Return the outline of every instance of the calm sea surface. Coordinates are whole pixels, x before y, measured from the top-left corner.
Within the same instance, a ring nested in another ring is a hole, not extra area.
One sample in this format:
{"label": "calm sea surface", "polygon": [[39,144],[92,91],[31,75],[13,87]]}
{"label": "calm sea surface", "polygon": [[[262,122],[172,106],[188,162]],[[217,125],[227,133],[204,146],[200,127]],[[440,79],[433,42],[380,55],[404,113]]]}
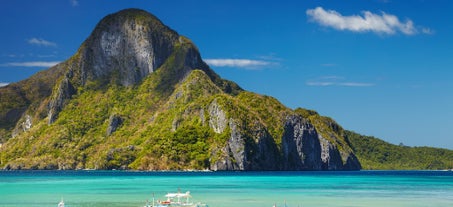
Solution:
{"label": "calm sea surface", "polygon": [[344,206],[353,207],[357,206],[415,207],[453,206],[453,172],[449,171],[370,171],[348,172],[132,172],[110,171],[0,171],[0,206],[5,207],[32,206],[41,207],[56,206],[63,197],[67,207],[102,206],[142,207],[147,199],[152,199],[152,193],[158,199],[163,199],[165,194],[169,192],[177,192],[179,188],[182,192],[190,191],[193,197],[192,201],[201,201],[206,203],[211,207],[270,207],[275,204],[279,206],[284,206],[285,200],[288,207],[337,207]]}

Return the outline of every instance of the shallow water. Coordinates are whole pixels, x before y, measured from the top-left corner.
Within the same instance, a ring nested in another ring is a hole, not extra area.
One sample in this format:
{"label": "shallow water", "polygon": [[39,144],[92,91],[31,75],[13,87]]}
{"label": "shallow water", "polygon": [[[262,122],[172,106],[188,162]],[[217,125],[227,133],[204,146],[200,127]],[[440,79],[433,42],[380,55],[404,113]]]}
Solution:
{"label": "shallow water", "polygon": [[192,201],[202,201],[212,207],[235,207],[239,206],[248,207],[271,207],[274,203],[278,206],[284,206],[285,200],[288,207],[298,206],[309,207],[321,206],[330,207],[388,206],[399,207],[453,206],[453,172],[445,171],[369,171],[347,172],[140,172],[106,171],[4,171],[0,173],[0,206],[10,207],[23,206],[56,206],[63,197],[67,207],[102,206],[123,206],[138,207],[143,206],[147,199],[151,200],[154,193],[156,199],[163,199],[166,193],[179,191],[191,191]]}

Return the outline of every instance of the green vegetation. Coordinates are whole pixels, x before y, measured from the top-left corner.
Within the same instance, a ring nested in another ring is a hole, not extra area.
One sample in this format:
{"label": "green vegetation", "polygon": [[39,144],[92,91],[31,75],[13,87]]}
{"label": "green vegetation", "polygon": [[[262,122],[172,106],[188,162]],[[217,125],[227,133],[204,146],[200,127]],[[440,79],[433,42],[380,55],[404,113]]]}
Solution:
{"label": "green vegetation", "polygon": [[[206,128],[187,128],[190,124],[175,131],[165,130],[171,128],[173,119],[180,110],[185,110],[181,105],[174,105],[171,110],[167,110],[168,105],[162,104],[167,101],[161,97],[153,98],[157,93],[155,89],[156,85],[153,81],[157,73],[144,81],[143,87],[125,87],[113,85],[99,89],[96,83],[90,83],[70,100],[53,125],[47,125],[45,119],[41,120],[31,131],[24,133],[20,136],[9,140],[7,147],[2,153],[2,165],[5,160],[13,160],[17,158],[29,158],[25,160],[20,159],[16,162],[23,164],[25,168],[42,168],[42,166],[67,166],[67,168],[96,168],[109,169],[126,168],[139,156],[146,153],[136,153],[149,148],[158,149],[165,149],[167,145],[176,146],[174,150],[154,150],[158,154],[173,161],[180,160],[183,164],[187,160],[197,160],[193,167],[197,169],[203,169],[207,167],[205,163],[207,155],[206,144],[200,141],[193,141],[194,137],[207,137]],[[110,136],[105,135],[108,125],[108,121],[111,114],[117,114],[126,120],[119,129]],[[175,151],[180,153],[189,150],[195,150],[188,159],[171,153]],[[181,145],[174,144],[181,138],[185,139],[184,144],[194,144],[183,149]],[[151,125],[149,120],[154,118],[160,121],[158,125]],[[197,70],[192,76],[204,74]],[[191,77],[189,82],[198,77]],[[147,91],[144,86],[151,86]],[[178,165],[171,169],[178,169]],[[50,154],[53,159],[47,158]],[[202,152],[197,153],[196,148]],[[195,90],[194,93],[202,93]],[[188,92],[190,96],[196,96]],[[38,162],[40,166],[36,166]]]}
{"label": "green vegetation", "polygon": [[[224,145],[228,132],[216,134],[211,130],[207,122],[208,116],[207,107],[218,94],[227,99],[233,98],[223,92],[225,86],[235,92],[240,89],[237,85],[221,79],[206,66],[205,70],[210,76],[200,70],[187,71],[185,64],[196,49],[189,40],[183,38],[181,42],[175,45],[174,52],[158,70],[147,77],[138,85],[129,87],[119,86],[116,75],[86,82],[82,87],[77,69],[72,80],[77,88],[77,93],[69,100],[54,123],[48,126],[46,116],[39,117],[31,130],[9,140],[1,149],[0,166],[16,169],[24,168],[29,169],[80,169],[84,168],[101,169],[123,169],[130,168],[146,170],[193,169],[209,169],[211,150]],[[7,110],[3,108],[13,108],[28,107],[16,104],[28,103],[15,92],[2,97],[2,113]],[[109,125],[109,117],[114,114],[125,120],[113,134],[107,135],[106,131]],[[9,133],[17,120],[13,120],[8,128],[4,123],[1,128],[6,137],[11,137]],[[77,67],[80,55],[78,53],[65,64],[65,68],[72,65]],[[48,87],[47,96],[52,91],[52,87]],[[3,94],[12,90],[1,90]],[[213,80],[220,85],[214,84]]]}
{"label": "green vegetation", "polygon": [[51,94],[53,85],[55,85],[57,77],[61,76],[63,70],[58,66],[57,66],[47,70],[39,72],[28,79],[0,88],[0,143],[5,142],[12,135],[11,133],[24,112],[35,115],[32,119],[42,119],[45,115],[41,113],[34,113],[43,111],[47,106],[46,98]]}
{"label": "green vegetation", "polygon": [[283,132],[283,124],[287,115],[291,114],[293,112],[287,108],[274,98],[269,96],[264,96],[249,92],[243,92],[238,95],[239,102],[244,103],[244,107],[246,107],[249,112],[247,113],[254,113],[253,116],[257,117],[259,122],[264,123],[266,128],[270,134],[275,140],[274,140],[277,145],[280,145]]}
{"label": "green vegetation", "polygon": [[[111,82],[105,85],[105,80],[87,82],[85,87],[80,87],[53,124],[48,125],[46,119],[42,119],[29,131],[9,140],[2,149],[0,166],[16,169],[24,168],[29,169],[81,169],[85,168],[98,169],[131,169],[149,170],[208,169],[222,154],[217,150],[224,147],[231,131],[226,130],[222,133],[215,133],[209,125],[209,105],[215,100],[227,116],[237,120],[238,130],[245,135],[251,144],[256,141],[252,139],[253,130],[268,127],[275,138],[281,137],[282,131],[281,122],[289,110],[273,98],[242,91],[237,97],[225,93],[211,79],[206,73],[200,70],[193,70],[179,82],[170,79],[170,74],[175,74],[175,59],[171,58],[160,69],[143,80],[142,84],[131,87],[124,87]],[[113,114],[125,120],[111,136],[106,133],[109,123],[109,118]],[[163,83],[167,89],[162,90]]]}
{"label": "green vegetation", "polygon": [[350,143],[363,168],[369,170],[405,170],[428,169],[432,170],[453,169],[453,151],[451,150],[427,147],[411,147],[400,145],[394,145],[373,137],[365,136],[349,131],[345,131],[345,134]]}

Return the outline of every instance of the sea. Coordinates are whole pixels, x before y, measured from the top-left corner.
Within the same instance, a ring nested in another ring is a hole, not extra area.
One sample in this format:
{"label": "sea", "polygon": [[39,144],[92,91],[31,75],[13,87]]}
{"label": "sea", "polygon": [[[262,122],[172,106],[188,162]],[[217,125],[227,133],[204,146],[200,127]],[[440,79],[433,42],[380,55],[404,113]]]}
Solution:
{"label": "sea", "polygon": [[158,200],[164,200],[167,193],[184,192],[190,191],[192,201],[205,203],[210,207],[283,207],[425,207],[440,207],[453,206],[453,171],[380,171],[304,172],[149,172],[123,171],[0,171],[0,207],[56,207],[62,199],[67,207],[143,207],[147,201]]}

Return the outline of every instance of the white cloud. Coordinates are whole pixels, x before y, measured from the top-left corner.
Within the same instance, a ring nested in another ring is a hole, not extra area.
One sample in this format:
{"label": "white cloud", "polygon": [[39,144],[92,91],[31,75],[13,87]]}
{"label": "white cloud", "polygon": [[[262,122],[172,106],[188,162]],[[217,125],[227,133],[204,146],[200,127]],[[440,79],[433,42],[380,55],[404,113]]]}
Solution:
{"label": "white cloud", "polygon": [[78,0],[71,0],[71,5],[74,6],[74,7],[79,5],[79,4]]}
{"label": "white cloud", "polygon": [[0,66],[5,67],[51,67],[56,65],[61,62],[59,61],[53,61],[47,62],[41,61],[38,61],[34,62],[14,62],[2,64]]}
{"label": "white cloud", "polygon": [[334,82],[320,81],[308,81],[305,83],[309,86],[330,86],[335,84]]}
{"label": "white cloud", "polygon": [[321,77],[314,80],[307,81],[306,84],[306,85],[311,86],[335,86],[354,87],[370,87],[375,85],[374,83],[358,82],[350,82],[344,81],[344,79],[343,77],[335,76],[328,76],[324,77]]}
{"label": "white cloud", "polygon": [[242,59],[206,59],[204,60],[208,65],[218,67],[234,67],[250,69],[255,69],[265,67],[274,64],[273,62],[264,61],[260,60]]}
{"label": "white cloud", "polygon": [[340,86],[356,87],[370,87],[376,85],[372,83],[356,82],[342,82],[337,84]]}
{"label": "white cloud", "polygon": [[9,83],[0,82],[0,87],[3,87],[8,85]]}
{"label": "white cloud", "polygon": [[32,38],[26,41],[29,42],[27,43],[34,45],[50,47],[56,47],[57,45],[56,43],[52,42],[39,38]]}
{"label": "white cloud", "polygon": [[[398,32],[402,33],[406,35],[412,35],[416,34],[420,32],[414,25],[413,21],[409,19],[403,22],[399,20],[397,16],[383,12],[380,14],[375,14],[369,11],[363,11],[361,15],[344,16],[341,14],[333,10],[325,10],[321,7],[318,7],[314,9],[308,9],[306,13],[310,20],[324,26],[333,28],[339,30],[348,30],[354,32],[372,32],[380,34],[385,34],[389,35],[398,33]],[[421,28],[421,32],[426,34],[431,33],[431,29],[427,28]]]}

